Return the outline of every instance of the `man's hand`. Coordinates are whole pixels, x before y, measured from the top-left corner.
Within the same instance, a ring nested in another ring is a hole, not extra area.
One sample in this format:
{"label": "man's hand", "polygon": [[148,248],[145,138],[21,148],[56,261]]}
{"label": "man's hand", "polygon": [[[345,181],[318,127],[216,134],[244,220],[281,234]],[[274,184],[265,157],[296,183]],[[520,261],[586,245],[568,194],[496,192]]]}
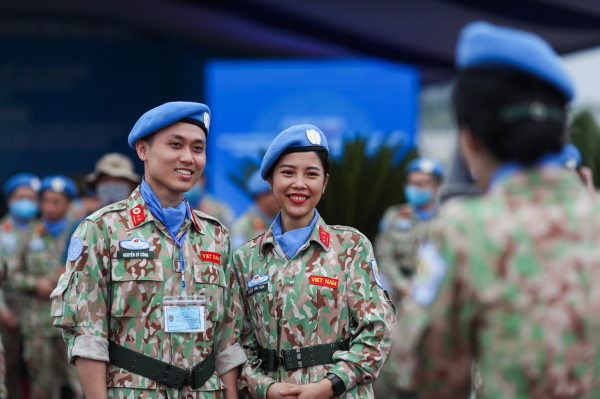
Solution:
{"label": "man's hand", "polygon": [[298,396],[293,394],[281,394],[286,390],[294,388],[299,387],[298,385],[286,383],[275,383],[268,387],[267,395],[267,399],[298,399]]}
{"label": "man's hand", "polygon": [[18,323],[16,318],[12,312],[8,309],[0,311],[0,325],[6,329],[12,331],[16,331],[18,328]]}
{"label": "man's hand", "polygon": [[[326,399],[330,398],[334,396],[333,389],[333,384],[329,379],[325,379],[317,383],[311,383],[304,385],[296,385],[290,388],[285,389],[279,392],[283,395],[296,395],[298,399]],[[284,396],[286,398],[290,396]]]}
{"label": "man's hand", "polygon": [[50,296],[55,287],[54,281],[53,283],[51,279],[50,279],[46,277],[41,277],[37,279],[36,284],[36,293],[40,298],[49,299]]}

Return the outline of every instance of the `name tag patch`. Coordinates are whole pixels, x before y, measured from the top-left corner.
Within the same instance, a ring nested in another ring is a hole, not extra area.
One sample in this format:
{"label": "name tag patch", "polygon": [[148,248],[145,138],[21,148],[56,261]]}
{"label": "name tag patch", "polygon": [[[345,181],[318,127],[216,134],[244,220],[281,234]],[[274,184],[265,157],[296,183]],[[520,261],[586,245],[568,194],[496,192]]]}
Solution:
{"label": "name tag patch", "polygon": [[201,251],[201,257],[203,261],[205,261],[220,264],[221,260],[221,254],[215,252]]}
{"label": "name tag patch", "polygon": [[150,251],[117,251],[117,258],[126,259],[154,259],[155,257],[155,253]]}
{"label": "name tag patch", "polygon": [[270,282],[269,282],[261,284],[257,285],[256,285],[248,289],[246,293],[248,298],[255,294],[265,292],[269,292],[270,290]]}
{"label": "name tag patch", "polygon": [[311,275],[309,279],[310,284],[324,286],[335,289],[339,288],[338,287],[338,281],[339,280],[328,277],[318,276]]}

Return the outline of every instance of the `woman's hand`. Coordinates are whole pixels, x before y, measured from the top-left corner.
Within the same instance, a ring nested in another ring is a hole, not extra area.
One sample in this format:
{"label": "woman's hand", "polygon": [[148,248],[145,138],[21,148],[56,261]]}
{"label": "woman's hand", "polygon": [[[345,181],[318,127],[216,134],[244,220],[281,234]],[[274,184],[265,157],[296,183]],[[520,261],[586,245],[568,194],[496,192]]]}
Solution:
{"label": "woman's hand", "polygon": [[298,385],[287,383],[275,383],[270,385],[267,391],[267,399],[298,399],[298,396],[294,394],[283,394],[281,393],[293,388],[299,387]]}
{"label": "woman's hand", "polygon": [[295,396],[299,399],[328,399],[334,396],[333,391],[333,387],[332,383],[329,379],[325,379],[317,383],[311,383],[304,385],[294,385],[293,387],[285,389],[279,392],[286,397],[290,397],[286,395],[291,395]]}

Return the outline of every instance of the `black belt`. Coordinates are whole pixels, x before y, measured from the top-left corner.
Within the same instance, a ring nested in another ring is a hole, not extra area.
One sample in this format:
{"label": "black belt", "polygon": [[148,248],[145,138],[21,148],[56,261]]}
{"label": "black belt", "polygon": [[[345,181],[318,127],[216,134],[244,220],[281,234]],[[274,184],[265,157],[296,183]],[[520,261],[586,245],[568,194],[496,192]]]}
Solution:
{"label": "black belt", "polygon": [[286,370],[291,370],[311,366],[327,364],[333,363],[332,356],[337,350],[348,351],[350,346],[350,341],[346,340],[328,344],[324,344],[287,350],[281,349],[281,357],[277,356],[277,351],[273,350],[265,349],[259,346],[256,351],[258,358],[262,360],[261,367],[266,371],[276,371],[280,365]]}
{"label": "black belt", "polygon": [[193,390],[202,387],[214,373],[215,369],[215,360],[214,349],[202,362],[190,369],[184,369],[153,358],[110,341],[109,342],[109,353],[110,363],[128,371],[180,390],[185,386],[191,386]]}

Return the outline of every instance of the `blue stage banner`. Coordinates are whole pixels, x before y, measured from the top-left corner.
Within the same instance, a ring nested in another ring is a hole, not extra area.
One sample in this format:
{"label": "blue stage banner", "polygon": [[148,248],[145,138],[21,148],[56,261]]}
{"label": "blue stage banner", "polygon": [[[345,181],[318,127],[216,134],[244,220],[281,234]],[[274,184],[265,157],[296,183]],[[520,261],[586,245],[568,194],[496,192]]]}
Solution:
{"label": "blue stage banner", "polygon": [[210,133],[208,142],[209,188],[218,198],[230,204],[238,215],[245,211],[251,200],[230,176],[239,174],[250,163],[260,164],[262,156],[275,136],[290,126],[307,123],[318,126],[326,134],[333,157],[340,154],[344,140],[358,134],[368,136],[369,144],[376,145],[385,137],[391,143],[403,143],[403,152],[414,145],[418,107],[419,76],[415,68],[401,64],[369,59],[336,59],[332,60],[257,61],[212,61],[206,67],[206,100],[212,112]]}

